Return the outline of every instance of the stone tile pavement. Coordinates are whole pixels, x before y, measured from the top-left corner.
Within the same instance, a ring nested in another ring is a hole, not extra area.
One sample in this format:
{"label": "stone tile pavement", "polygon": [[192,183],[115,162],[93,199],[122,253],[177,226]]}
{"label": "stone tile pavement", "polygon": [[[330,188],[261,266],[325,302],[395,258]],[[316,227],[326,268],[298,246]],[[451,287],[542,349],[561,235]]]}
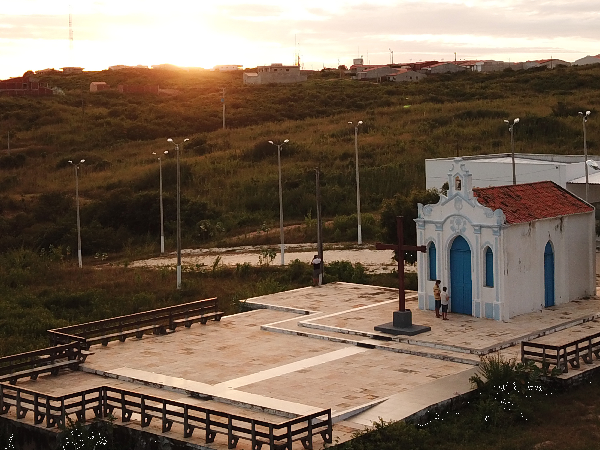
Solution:
{"label": "stone tile pavement", "polygon": [[[450,314],[450,321],[437,320],[432,312],[418,310],[414,299],[406,301],[412,310],[414,323],[432,326],[432,331],[409,338],[391,337],[374,331],[372,327],[391,320],[392,313],[397,307],[397,290],[344,283],[334,283],[318,288],[309,287],[247,300],[246,306],[256,309],[202,325],[198,324],[163,336],[146,335],[140,340],[133,338],[123,342],[111,342],[107,347],[97,346],[80,371],[55,377],[41,375],[38,380],[17,383],[40,392],[62,394],[104,384],[108,384],[190,403],[201,401],[204,406],[256,418],[286,418],[320,409],[331,408],[334,421],[334,440],[340,442],[350,438],[353,432],[378,420],[399,420],[470,390],[469,378],[474,372],[480,355],[500,350],[504,355],[517,356],[520,340],[549,339],[559,341],[600,329],[598,298],[580,301],[515,318],[507,323]],[[225,448],[226,442],[217,441],[210,448]],[[189,440],[199,445],[205,445],[201,436]],[[238,449],[248,448],[247,442],[239,441]],[[181,433],[172,431],[171,435],[181,440]],[[210,400],[197,400],[206,395]]]}

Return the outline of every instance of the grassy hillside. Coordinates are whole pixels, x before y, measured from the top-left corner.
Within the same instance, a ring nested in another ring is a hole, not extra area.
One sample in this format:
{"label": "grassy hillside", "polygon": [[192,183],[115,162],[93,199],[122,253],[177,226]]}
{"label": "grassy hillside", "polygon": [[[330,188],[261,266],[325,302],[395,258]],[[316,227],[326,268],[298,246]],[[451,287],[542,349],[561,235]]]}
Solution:
{"label": "grassy hillside", "polygon": [[[302,84],[286,86],[242,86],[241,73],[229,73],[134,70],[73,75],[56,75],[41,79],[61,88],[66,95],[32,99],[0,97],[0,146],[6,149],[6,133],[11,131],[11,155],[0,156],[0,249],[21,248],[75,247],[74,176],[68,160],[86,159],[80,174],[84,254],[111,253],[143,247],[155,251],[159,234],[158,163],[151,152],[171,151],[163,160],[167,244],[173,246],[175,219],[175,167],[173,147],[165,141],[170,136],[177,142],[190,138],[181,155],[183,238],[185,246],[199,245],[235,234],[278,226],[277,150],[266,141],[289,139],[282,152],[285,222],[305,222],[315,217],[314,168],[321,166],[323,207],[326,218],[347,216],[355,212],[354,131],[347,121],[364,120],[359,137],[362,211],[378,214],[383,200],[424,186],[424,158],[510,151],[510,137],[503,119],[521,117],[521,121],[515,128],[516,152],[578,154],[582,152],[582,130],[578,110],[593,110],[588,126],[589,153],[598,153],[598,127],[594,106],[600,102],[600,66],[483,74],[469,73],[431,77],[419,84],[371,84],[317,74]],[[157,84],[170,95],[125,95],[114,92],[88,93],[90,81],[105,81],[110,84]],[[221,130],[221,87],[226,87],[228,130]]]}

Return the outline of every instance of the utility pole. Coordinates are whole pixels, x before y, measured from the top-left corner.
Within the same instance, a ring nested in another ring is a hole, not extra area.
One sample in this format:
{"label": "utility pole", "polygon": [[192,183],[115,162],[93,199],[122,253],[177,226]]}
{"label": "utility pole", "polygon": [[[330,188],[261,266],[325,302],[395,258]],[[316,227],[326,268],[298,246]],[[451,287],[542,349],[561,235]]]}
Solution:
{"label": "utility pole", "polygon": [[222,112],[223,126],[223,130],[227,129],[226,128],[225,109],[225,88],[222,88],[222,95],[221,99],[222,105]]}
{"label": "utility pole", "polygon": [[319,285],[322,285],[324,268],[323,255],[322,228],[321,210],[320,187],[320,169],[316,167],[316,192],[317,214],[317,250],[319,257],[321,261],[321,271],[319,277]]}

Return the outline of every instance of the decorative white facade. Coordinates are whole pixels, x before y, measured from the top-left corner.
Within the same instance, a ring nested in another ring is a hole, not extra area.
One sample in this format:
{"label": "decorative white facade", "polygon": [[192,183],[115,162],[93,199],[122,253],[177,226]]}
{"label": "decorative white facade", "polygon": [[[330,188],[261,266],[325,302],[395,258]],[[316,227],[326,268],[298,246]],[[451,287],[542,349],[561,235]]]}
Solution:
{"label": "decorative white facade", "polygon": [[[472,188],[472,177],[461,158],[456,158],[447,175],[449,190],[435,205],[419,205],[419,214],[416,220],[418,245],[426,245],[427,253],[418,253],[417,265],[419,282],[418,291],[419,309],[434,310],[433,285],[438,278],[450,293],[450,311],[507,322],[512,317],[595,294],[595,224],[593,207],[551,181],[477,189]],[[505,205],[491,208],[485,205]]]}

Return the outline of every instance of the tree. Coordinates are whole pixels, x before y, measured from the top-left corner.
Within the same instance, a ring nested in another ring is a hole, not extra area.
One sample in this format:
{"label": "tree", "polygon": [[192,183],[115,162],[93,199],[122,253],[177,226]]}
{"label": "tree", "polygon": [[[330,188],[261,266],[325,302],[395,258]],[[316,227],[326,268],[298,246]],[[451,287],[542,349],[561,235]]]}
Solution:
{"label": "tree", "polygon": [[[427,190],[413,190],[408,195],[396,194],[392,199],[384,200],[380,220],[382,231],[382,237],[385,242],[394,243],[398,241],[396,222],[396,216],[403,216],[404,239],[404,243],[408,245],[412,245],[416,244],[416,226],[414,221],[418,215],[417,203],[428,204],[434,204],[439,201],[440,195],[438,189],[431,189]],[[416,252],[410,252],[405,255],[406,262],[416,262]]]}

